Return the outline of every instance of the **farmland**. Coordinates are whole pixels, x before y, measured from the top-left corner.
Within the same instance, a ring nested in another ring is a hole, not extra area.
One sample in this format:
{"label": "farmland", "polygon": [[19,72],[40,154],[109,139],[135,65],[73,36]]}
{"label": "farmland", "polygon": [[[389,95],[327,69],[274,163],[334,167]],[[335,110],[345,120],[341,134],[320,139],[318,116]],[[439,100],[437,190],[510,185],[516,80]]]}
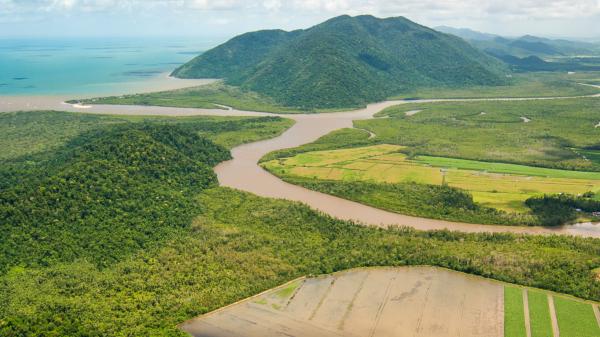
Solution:
{"label": "farmland", "polygon": [[[598,304],[571,297],[530,288],[515,287],[511,285],[504,285],[504,320],[505,324],[504,337],[520,337],[524,336],[543,337],[561,336],[566,337],[595,337],[600,336],[600,322],[593,313]],[[524,298],[528,298],[528,306],[523,302]]]}
{"label": "farmland", "polygon": [[[518,337],[553,337],[552,321],[558,321],[560,335],[567,337],[599,336],[600,328],[591,308],[598,304],[539,290],[519,287],[438,268],[426,267],[404,267],[400,268],[371,268],[355,269],[331,274],[299,279],[217,311],[193,319],[182,324],[181,328],[196,337],[224,335],[233,336],[262,336],[279,333],[283,334],[319,336],[402,336],[407,335],[423,337],[477,336]],[[556,305],[557,317],[553,317],[553,309]],[[524,298],[529,298],[528,305]]]}
{"label": "farmland", "polygon": [[313,151],[298,154],[292,157],[263,162],[263,166],[280,176],[314,178],[325,180],[356,181],[368,181],[378,183],[413,183],[435,185],[445,184],[469,191],[473,196],[474,201],[486,206],[510,212],[527,212],[523,201],[534,195],[564,193],[577,194],[600,190],[600,173],[551,169],[511,164],[496,163],[427,156],[408,157],[403,151],[407,148],[400,146],[383,144],[370,146],[336,150]]}
{"label": "farmland", "polygon": [[521,289],[516,287],[510,287],[508,286],[504,288],[504,336],[517,337],[527,337],[527,334],[525,324],[524,303]]}
{"label": "farmland", "polygon": [[[226,331],[228,336],[263,336],[286,332],[285,334],[317,336],[398,336],[409,335],[426,337],[443,336],[467,336],[502,337],[502,286],[496,283],[445,270],[426,267],[410,267],[405,268],[373,268],[353,270],[303,280],[297,290],[283,301],[284,305],[274,309],[272,303],[282,303],[276,291],[249,300],[212,314],[184,323],[181,327],[196,337],[220,335]],[[446,290],[452,286],[452,293]],[[443,324],[439,317],[444,317]]]}
{"label": "farmland", "polygon": [[553,337],[552,324],[552,320],[550,315],[548,298],[548,294],[544,292],[534,291],[529,290],[527,291],[529,310],[529,317],[532,337]]}
{"label": "farmland", "polygon": [[556,313],[560,335],[566,337],[596,337],[600,336],[600,332],[599,323],[594,314],[594,308],[588,303],[573,301],[562,297],[554,296],[554,304],[556,309]]}

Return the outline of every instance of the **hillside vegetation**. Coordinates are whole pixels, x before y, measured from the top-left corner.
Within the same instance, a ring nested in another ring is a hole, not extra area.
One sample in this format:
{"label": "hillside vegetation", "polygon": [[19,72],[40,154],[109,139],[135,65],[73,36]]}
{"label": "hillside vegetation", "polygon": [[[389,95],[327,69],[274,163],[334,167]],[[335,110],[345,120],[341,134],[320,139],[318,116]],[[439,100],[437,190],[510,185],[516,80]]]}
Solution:
{"label": "hillside vegetation", "polygon": [[[173,230],[191,222],[190,204],[193,195],[217,183],[211,166],[230,157],[228,151],[193,133],[176,126],[127,125],[84,134],[72,140],[50,158],[35,164],[39,167],[28,172],[30,160],[13,165],[12,177],[16,184],[4,185],[0,193],[2,221],[2,234],[0,238],[0,274],[15,265],[28,266],[43,266],[83,259],[100,266],[106,266],[133,252],[163,239]],[[20,170],[15,170],[19,165],[25,166]]]}
{"label": "hillside vegetation", "polygon": [[[539,97],[565,97],[591,95],[600,93],[600,89],[580,83],[586,83],[593,84],[597,82],[598,74],[593,72],[570,74],[564,73],[538,72],[513,74],[503,85],[494,86],[476,85],[463,87],[449,86],[420,87],[405,90],[389,99],[465,98]],[[223,105],[232,107],[239,110],[259,111],[275,113],[292,113],[331,112],[345,110],[341,108],[297,108],[279,105],[271,98],[244,88],[236,87],[222,83],[215,83],[196,87],[169,91],[76,100],[72,100],[71,103],[81,102],[87,104],[145,105],[194,108],[224,109]]]}
{"label": "hillside vegetation", "polygon": [[592,55],[600,53],[600,45],[586,42],[562,39],[551,39],[530,35],[526,35],[514,38],[485,33],[463,28],[458,29],[446,26],[435,27],[436,30],[460,37],[468,41],[479,49],[498,55],[511,55],[519,57],[537,56],[542,57],[565,56],[588,55]]}
{"label": "hillside vegetation", "polygon": [[594,84],[593,80],[598,78],[599,72],[578,72],[574,74],[555,72],[536,72],[534,73],[516,73],[512,75],[507,84],[498,86],[471,86],[464,88],[438,87],[420,88],[409,90],[389,98],[390,99],[436,99],[457,98],[461,99],[468,98],[516,98],[539,97],[567,97],[593,95],[600,93],[600,89],[590,86],[580,84],[584,83]]}
{"label": "hillside vegetation", "polygon": [[340,16],[308,29],[290,32],[276,31],[260,31],[241,35],[199,56],[175,70],[172,75],[183,78],[224,78],[227,84],[235,85],[269,96],[281,105],[302,108],[329,108],[352,107],[379,100],[409,89],[426,86],[440,86],[461,87],[473,85],[500,85],[506,83],[506,69],[500,61],[477,50],[461,39],[416,24],[402,17],[381,19],[370,16]]}

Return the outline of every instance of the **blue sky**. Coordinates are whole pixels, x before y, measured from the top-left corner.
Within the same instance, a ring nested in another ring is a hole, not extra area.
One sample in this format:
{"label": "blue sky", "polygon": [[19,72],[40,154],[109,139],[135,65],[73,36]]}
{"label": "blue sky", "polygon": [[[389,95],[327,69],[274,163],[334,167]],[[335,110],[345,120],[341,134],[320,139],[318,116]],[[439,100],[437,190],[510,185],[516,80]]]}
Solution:
{"label": "blue sky", "polygon": [[466,27],[482,31],[513,36],[527,34],[555,37],[600,38],[600,0],[444,0],[363,0],[259,0],[251,1],[229,0],[214,1],[210,0],[0,0],[0,37],[29,36],[34,37],[57,36],[176,36],[187,35],[216,38],[224,38],[247,31],[269,28],[295,29],[307,27],[339,14],[370,14],[383,17],[402,15],[427,26],[447,25],[457,27]]}

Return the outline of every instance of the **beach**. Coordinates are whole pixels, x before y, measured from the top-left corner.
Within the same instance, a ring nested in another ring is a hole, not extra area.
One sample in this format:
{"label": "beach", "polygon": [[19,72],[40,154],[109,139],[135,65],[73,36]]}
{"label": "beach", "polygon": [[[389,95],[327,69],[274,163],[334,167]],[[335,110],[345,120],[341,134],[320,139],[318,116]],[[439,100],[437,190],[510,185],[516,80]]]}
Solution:
{"label": "beach", "polygon": [[180,79],[169,76],[169,73],[164,73],[158,76],[144,80],[115,83],[114,88],[112,92],[96,92],[92,91],[86,94],[34,95],[0,95],[0,112],[35,110],[62,110],[69,111],[86,110],[89,106],[65,104],[64,102],[71,100],[108,96],[122,95],[162,91],[179,89],[189,87],[204,85],[218,81],[214,79]]}

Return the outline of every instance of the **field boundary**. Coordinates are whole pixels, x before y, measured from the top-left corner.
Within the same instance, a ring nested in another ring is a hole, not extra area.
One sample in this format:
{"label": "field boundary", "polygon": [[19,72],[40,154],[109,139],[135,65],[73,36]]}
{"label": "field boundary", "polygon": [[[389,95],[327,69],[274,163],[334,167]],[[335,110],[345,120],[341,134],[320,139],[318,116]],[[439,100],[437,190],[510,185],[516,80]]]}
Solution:
{"label": "field boundary", "polygon": [[522,298],[524,317],[525,329],[526,335],[527,337],[531,337],[532,336],[531,327],[531,317],[529,309],[529,302],[528,289],[523,288],[522,291]]}
{"label": "field boundary", "polygon": [[[501,285],[503,290],[505,286],[509,286],[523,290],[523,301],[527,295],[525,293],[529,290],[537,290],[547,294],[553,328],[554,337],[559,337],[558,325],[554,305],[554,296],[559,296],[571,300],[592,305],[597,321],[600,327],[600,313],[598,310],[599,303],[594,301],[582,299],[574,296],[534,287],[520,285],[468,273],[444,267],[429,265],[402,265],[400,266],[366,266],[347,269],[336,271],[331,273],[314,275],[305,275],[291,280],[277,286],[211,311],[191,318],[176,325],[177,328],[181,329],[183,325],[187,324],[199,319],[225,311],[231,307],[251,301],[259,297],[283,288],[295,282],[303,281],[309,278],[322,278],[330,276],[336,276],[357,271],[380,270],[394,270],[408,268],[429,268],[448,271]],[[530,324],[528,312],[529,308],[523,303],[524,307],[527,336],[531,336]]]}
{"label": "field boundary", "polygon": [[219,313],[228,309],[231,307],[244,303],[249,302],[256,298],[271,292],[282,289],[291,284],[295,282],[303,281],[309,277],[306,276],[302,276],[291,280],[273,288],[268,289],[256,294],[246,298],[237,301],[227,305],[206,313],[199,315],[180,323],[175,326],[180,329],[183,325],[204,317]]}
{"label": "field boundary", "polygon": [[558,323],[558,319],[556,314],[556,310],[554,302],[554,298],[555,297],[550,294],[547,295],[548,301],[549,311],[550,317],[552,324],[553,336],[555,337],[559,337],[560,335],[560,331]]}

